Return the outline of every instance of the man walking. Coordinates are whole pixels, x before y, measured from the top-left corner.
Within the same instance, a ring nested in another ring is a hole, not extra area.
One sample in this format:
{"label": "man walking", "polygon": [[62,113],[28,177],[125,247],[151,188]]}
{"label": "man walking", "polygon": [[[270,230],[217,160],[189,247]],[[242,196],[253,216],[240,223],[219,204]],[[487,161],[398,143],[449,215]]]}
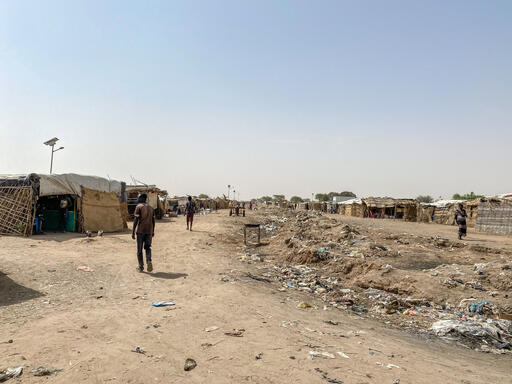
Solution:
{"label": "man walking", "polygon": [[154,210],[151,206],[147,204],[147,195],[144,193],[138,197],[138,204],[135,209],[132,235],[132,239],[137,239],[137,247],[138,269],[140,273],[144,271],[143,252],[143,248],[146,253],[147,271],[151,273],[153,269],[151,255],[151,250],[152,238],[154,235],[155,220],[154,215]]}
{"label": "man walking", "polygon": [[195,210],[195,202],[192,201],[192,197],[190,195],[188,198],[188,203],[187,201],[185,209],[187,225],[187,230],[188,230],[192,231],[192,227]]}

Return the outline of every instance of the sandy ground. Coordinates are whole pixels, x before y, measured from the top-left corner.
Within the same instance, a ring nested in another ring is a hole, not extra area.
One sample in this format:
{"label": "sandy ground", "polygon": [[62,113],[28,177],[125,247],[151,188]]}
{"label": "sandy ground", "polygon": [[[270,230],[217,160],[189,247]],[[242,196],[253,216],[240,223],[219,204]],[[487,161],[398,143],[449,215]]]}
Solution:
{"label": "sandy ground", "polygon": [[[246,276],[248,272],[256,274],[256,264],[241,263],[238,256],[243,248],[241,238],[237,242],[229,232],[240,218],[230,218],[225,211],[197,218],[194,232],[186,232],[184,218],[158,222],[153,249],[155,270],[152,274],[136,272],[135,244],[128,232],[91,239],[69,234],[35,236],[31,238],[0,237],[0,368],[24,365],[23,375],[11,382],[86,383],[343,383],[349,384],[378,383],[512,383],[510,356],[479,353],[438,339],[430,340],[333,308],[323,309],[321,303],[309,294],[296,291],[279,292],[277,284],[257,281]],[[437,227],[387,221],[388,231],[436,231]],[[63,370],[46,378],[34,377],[30,371],[39,366]],[[480,235],[488,243],[499,242],[500,247],[510,246],[510,238]],[[335,359],[309,358],[309,351],[330,352]],[[154,308],[151,302],[174,299],[175,307]],[[186,358],[193,358],[198,366],[188,373],[183,369]],[[245,329],[242,338],[224,335],[232,329]],[[313,308],[299,309],[296,304],[305,299],[314,304]],[[138,346],[142,347],[146,354],[131,352]],[[76,269],[80,266],[89,266],[91,273]],[[205,332],[208,327],[219,327],[215,331]],[[455,228],[441,228],[452,233]],[[348,358],[342,357],[336,352],[343,352]]]}

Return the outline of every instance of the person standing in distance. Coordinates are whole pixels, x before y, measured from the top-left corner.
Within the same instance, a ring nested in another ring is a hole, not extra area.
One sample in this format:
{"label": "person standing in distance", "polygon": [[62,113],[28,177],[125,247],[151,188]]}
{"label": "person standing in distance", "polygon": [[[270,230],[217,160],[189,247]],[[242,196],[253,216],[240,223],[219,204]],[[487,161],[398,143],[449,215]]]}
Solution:
{"label": "person standing in distance", "polygon": [[147,204],[147,195],[144,193],[138,196],[138,204],[135,209],[132,235],[132,239],[137,239],[137,244],[138,272],[144,272],[143,249],[146,251],[147,272],[152,272],[153,268],[151,254],[151,248],[155,225],[154,210],[151,206]]}
{"label": "person standing in distance", "polygon": [[455,215],[455,221],[458,226],[459,229],[458,234],[459,240],[462,240],[462,237],[466,237],[467,235],[467,224],[466,222],[467,214],[462,203],[459,203],[459,209],[456,210]]}
{"label": "person standing in distance", "polygon": [[188,203],[187,201],[185,209],[187,225],[187,230],[188,230],[192,231],[192,227],[195,210],[195,202],[192,201],[192,197],[190,195],[188,198]]}

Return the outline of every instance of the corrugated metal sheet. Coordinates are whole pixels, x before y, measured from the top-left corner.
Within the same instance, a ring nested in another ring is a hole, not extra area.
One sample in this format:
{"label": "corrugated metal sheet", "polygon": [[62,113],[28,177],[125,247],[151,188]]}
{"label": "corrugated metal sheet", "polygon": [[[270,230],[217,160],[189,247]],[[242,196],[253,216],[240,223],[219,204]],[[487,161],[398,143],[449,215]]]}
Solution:
{"label": "corrugated metal sheet", "polygon": [[481,203],[478,208],[478,213],[476,223],[476,229],[479,231],[498,234],[512,234],[512,203],[508,201],[504,200],[499,202],[495,202]]}

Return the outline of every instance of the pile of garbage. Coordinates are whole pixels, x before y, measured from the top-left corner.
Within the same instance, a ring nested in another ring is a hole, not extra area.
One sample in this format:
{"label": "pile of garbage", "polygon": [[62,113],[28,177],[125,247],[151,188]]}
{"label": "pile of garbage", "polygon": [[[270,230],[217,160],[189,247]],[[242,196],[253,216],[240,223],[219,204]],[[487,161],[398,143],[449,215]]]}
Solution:
{"label": "pile of garbage", "polygon": [[511,351],[512,333],[512,322],[505,320],[479,319],[474,320],[441,320],[434,323],[431,328],[436,335],[446,338],[454,337],[458,339],[462,338],[467,342],[472,344],[476,347],[480,347],[480,350],[487,352],[503,353],[506,350]]}
{"label": "pile of garbage", "polygon": [[[473,348],[498,353],[511,352],[510,321],[502,317],[504,313],[512,313],[507,305],[507,293],[512,287],[512,260],[504,259],[468,264],[466,256],[472,249],[462,243],[437,237],[400,233],[386,233],[369,225],[355,225],[342,219],[312,211],[290,212],[280,212],[284,216],[270,215],[262,216],[262,220],[269,229],[270,243],[265,256],[261,255],[262,249],[254,250],[257,254],[246,254],[240,259],[249,262],[265,262],[265,266],[257,267],[266,282],[278,282],[281,291],[295,290],[314,295],[321,301],[324,310],[335,308],[346,310],[355,315],[378,318],[390,325],[450,338],[455,338]],[[464,255],[463,263],[449,263],[453,254]],[[453,325],[448,332],[447,324]]]}

